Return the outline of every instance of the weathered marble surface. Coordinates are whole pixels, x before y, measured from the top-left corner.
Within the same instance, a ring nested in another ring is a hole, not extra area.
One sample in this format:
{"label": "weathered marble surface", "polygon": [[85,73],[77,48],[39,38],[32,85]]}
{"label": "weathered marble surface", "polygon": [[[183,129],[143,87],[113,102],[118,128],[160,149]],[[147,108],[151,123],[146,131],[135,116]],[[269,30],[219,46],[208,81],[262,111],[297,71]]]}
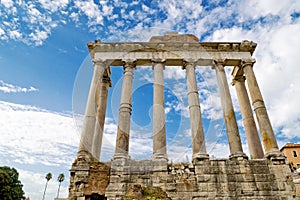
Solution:
{"label": "weathered marble surface", "polygon": [[[130,188],[135,185],[140,185],[144,187],[158,187],[167,193],[168,197],[174,200],[207,199],[262,199],[279,199],[298,199],[289,166],[283,161],[278,161],[274,162],[264,159],[243,160],[235,159],[221,159],[197,161],[193,164],[189,163],[183,163],[169,164],[164,160],[148,160],[140,161],[121,159],[117,159],[106,165],[99,162],[91,162],[87,172],[89,179],[80,175],[86,176],[82,168],[76,172],[76,165],[80,165],[80,162],[74,163],[73,168],[75,173],[71,177],[75,183],[81,185],[75,180],[84,182],[83,193],[73,191],[72,195],[78,195],[86,199],[93,194],[105,195],[109,200],[122,199],[122,198]],[[69,190],[72,191],[71,185]]]}

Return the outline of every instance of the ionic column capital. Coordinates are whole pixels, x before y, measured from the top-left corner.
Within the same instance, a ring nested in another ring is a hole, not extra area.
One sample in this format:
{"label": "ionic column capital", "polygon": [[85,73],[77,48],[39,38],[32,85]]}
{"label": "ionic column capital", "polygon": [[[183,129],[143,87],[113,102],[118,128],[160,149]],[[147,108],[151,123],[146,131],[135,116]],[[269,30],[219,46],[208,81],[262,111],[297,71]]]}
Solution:
{"label": "ionic column capital", "polygon": [[152,58],[154,59],[151,59],[152,64],[157,63],[163,63],[164,64],[166,60],[167,59],[156,58]]}
{"label": "ionic column capital", "polygon": [[223,65],[224,67],[226,59],[214,59],[213,62],[215,65]]}
{"label": "ionic column capital", "polygon": [[238,75],[240,76],[235,76],[232,80],[232,81],[231,85],[234,86],[236,82],[245,82],[246,78],[244,75]]}
{"label": "ionic column capital", "polygon": [[216,59],[212,60],[212,69],[217,69],[215,68],[223,69],[224,68],[226,59]]}
{"label": "ionic column capital", "polygon": [[92,59],[93,64],[96,65],[105,65],[103,66],[108,67],[107,60],[99,59],[101,58],[96,58]]}
{"label": "ionic column capital", "polygon": [[150,60],[152,61],[152,70],[154,70],[154,66],[159,64],[162,65],[164,71],[165,67],[165,62],[166,60],[165,59],[161,59],[157,58],[158,59],[154,59]]}
{"label": "ionic column capital", "polygon": [[136,60],[130,59],[124,59],[126,60],[122,60],[123,64],[124,70],[127,68],[132,68],[132,69],[136,68]]}
{"label": "ionic column capital", "polygon": [[198,60],[196,59],[185,59],[184,58],[183,63],[182,69],[186,69],[188,67],[186,66],[192,67],[196,68],[195,67]]}
{"label": "ionic column capital", "polygon": [[241,64],[242,68],[243,68],[248,65],[254,66],[252,65],[257,61],[253,58],[242,58],[241,60]]}

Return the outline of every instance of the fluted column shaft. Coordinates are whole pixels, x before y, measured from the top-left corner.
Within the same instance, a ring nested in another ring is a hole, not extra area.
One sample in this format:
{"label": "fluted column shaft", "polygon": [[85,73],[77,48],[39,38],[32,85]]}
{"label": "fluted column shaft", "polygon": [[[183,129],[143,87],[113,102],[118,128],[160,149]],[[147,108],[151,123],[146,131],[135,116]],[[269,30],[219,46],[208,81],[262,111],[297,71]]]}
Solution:
{"label": "fluted column shaft", "polygon": [[129,148],[130,123],[132,107],[132,89],[133,75],[133,71],[135,67],[135,63],[131,61],[126,61],[124,64],[124,71],[122,87],[122,91],[120,103],[119,117],[117,135],[115,154],[114,159],[123,158],[129,158],[128,154]]}
{"label": "fluted column shaft", "polygon": [[215,63],[215,68],[216,72],[217,82],[219,90],[223,112],[225,124],[228,138],[228,141],[230,149],[230,153],[231,153],[230,157],[238,157],[242,156],[244,157],[246,156],[243,152],[239,133],[235,115],[232,102],[231,96],[229,90],[228,84],[225,71],[224,68],[223,63],[219,61]]}
{"label": "fluted column shaft", "polygon": [[252,66],[255,61],[254,59],[244,59],[243,61],[242,59],[242,64],[243,70],[245,74],[248,87],[252,102],[252,105],[254,109],[259,126],[260,131],[262,138],[263,144],[267,155],[266,156],[273,154],[280,154],[277,143],[268,114],[264,103],[263,98],[258,85]]}
{"label": "fluted column shaft", "polygon": [[100,160],[100,156],[102,145],[103,134],[104,128],[105,119],[107,102],[108,94],[108,87],[111,86],[111,82],[109,78],[110,77],[103,77],[102,82],[99,81],[97,87],[96,98],[97,106],[97,110],[95,126],[92,148],[92,153],[94,157]]}
{"label": "fluted column shaft", "polygon": [[233,84],[235,87],[240,108],[241,111],[244,128],[246,135],[251,158],[263,158],[264,154],[263,152],[262,145],[259,138],[257,128],[254,120],[250,102],[247,91],[245,85],[245,77],[243,76],[238,76],[240,77],[235,77],[234,81],[233,79]]}
{"label": "fluted column shaft", "polygon": [[152,159],[167,159],[166,144],[166,131],[165,120],[164,99],[164,79],[163,75],[164,65],[163,61],[153,61],[152,66],[153,66],[154,74],[154,81],[153,108],[153,155]]}
{"label": "fluted column shaft", "polygon": [[98,60],[94,60],[94,69],[91,83],[87,102],[84,120],[82,130],[81,138],[79,146],[78,154],[82,152],[87,152],[92,153],[92,143],[93,137],[96,118],[96,104],[95,99],[97,83],[98,81],[102,81],[103,74],[105,69],[108,67],[105,61]]}
{"label": "fluted column shaft", "polygon": [[195,64],[192,62],[186,62],[183,67],[186,69],[186,74],[188,93],[188,98],[190,117],[190,122],[192,141],[193,156],[192,157],[193,161],[195,159],[209,158],[206,152],[206,148],[204,134],[202,123],[201,111],[200,107],[198,90],[197,86],[195,70]]}

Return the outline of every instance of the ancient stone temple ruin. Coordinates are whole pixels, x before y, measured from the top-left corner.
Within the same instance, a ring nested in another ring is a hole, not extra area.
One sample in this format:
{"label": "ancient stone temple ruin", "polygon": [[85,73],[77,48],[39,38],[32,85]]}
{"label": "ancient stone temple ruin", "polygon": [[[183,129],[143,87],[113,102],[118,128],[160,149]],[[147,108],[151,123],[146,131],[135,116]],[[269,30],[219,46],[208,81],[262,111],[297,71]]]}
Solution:
{"label": "ancient stone temple ruin", "polygon": [[[163,36],[154,36],[147,42],[104,43],[99,40],[88,44],[89,51],[94,65],[94,70],[89,93],[79,149],[77,156],[72,166],[69,191],[69,199],[85,200],[100,199],[147,199],[142,197],[144,193],[133,190],[159,191],[162,195],[159,199],[187,200],[214,199],[295,199],[295,187],[292,181],[289,167],[283,154],[279,151],[277,143],[261,93],[253,69],[255,60],[252,56],[257,44],[251,41],[233,42],[200,42],[195,36],[188,34],[167,33]],[[168,164],[164,104],[164,84],[163,69],[172,66],[182,67],[186,74],[187,94],[189,106],[192,147],[192,163],[184,164]],[[130,120],[132,108],[132,83],[136,66],[152,66],[154,79],[153,100],[153,154],[150,160],[132,160],[128,152],[130,140]],[[219,159],[213,159],[207,154],[198,93],[195,70],[196,66],[206,66],[215,71],[218,85],[230,152],[229,158]],[[108,92],[110,85],[110,66],[123,66],[124,71],[120,103],[115,153],[110,162],[104,163],[100,161],[100,156]],[[243,151],[240,136],[230,93],[229,87],[235,87],[242,116],[243,124],[250,152],[250,158]],[[225,71],[225,67],[232,67],[232,86],[228,84]],[[258,133],[252,110],[257,120],[260,138]],[[128,194],[131,190],[133,197]]]}

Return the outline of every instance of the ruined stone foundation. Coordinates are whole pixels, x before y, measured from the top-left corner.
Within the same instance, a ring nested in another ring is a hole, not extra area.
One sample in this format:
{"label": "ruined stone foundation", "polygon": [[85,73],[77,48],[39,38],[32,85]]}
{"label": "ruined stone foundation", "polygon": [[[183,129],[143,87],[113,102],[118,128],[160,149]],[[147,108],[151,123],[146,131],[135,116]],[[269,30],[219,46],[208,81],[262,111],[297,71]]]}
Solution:
{"label": "ruined stone foundation", "polygon": [[[111,163],[103,163],[96,161],[90,161],[90,164],[84,164],[77,161],[73,165],[71,176],[69,199],[85,200],[104,199],[128,199],[128,191],[136,195],[136,199],[168,199],[177,200],[236,199],[265,199],[280,200],[297,199],[295,192],[295,188],[289,167],[284,160],[274,161],[263,159],[216,159],[197,161],[193,164],[185,163],[168,164],[166,160],[145,160],[139,161],[124,159],[113,160]],[[156,194],[143,194],[146,188],[148,191],[158,189],[166,193],[166,196],[159,196]],[[133,191],[137,188],[141,188],[141,191]]]}

